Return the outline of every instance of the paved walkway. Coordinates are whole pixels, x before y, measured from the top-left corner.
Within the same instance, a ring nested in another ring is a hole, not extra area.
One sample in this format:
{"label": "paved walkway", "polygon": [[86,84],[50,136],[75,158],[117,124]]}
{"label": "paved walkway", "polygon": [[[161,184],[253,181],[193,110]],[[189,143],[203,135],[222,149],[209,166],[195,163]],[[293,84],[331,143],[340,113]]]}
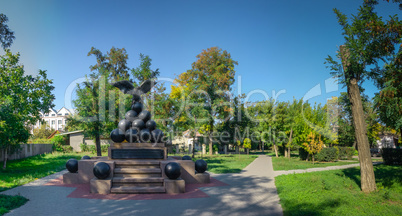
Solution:
{"label": "paved walkway", "polygon": [[50,181],[59,178],[66,170],[36,181],[2,192],[4,194],[14,195],[19,194],[31,200],[23,206],[10,212],[7,216],[16,215],[142,215],[212,215],[282,215],[282,211],[274,182],[274,172],[272,166],[272,162],[270,157],[264,155],[259,157],[248,166],[241,173],[235,174],[213,174],[210,176],[229,185],[226,186],[210,187],[199,188],[208,196],[201,198],[178,199],[134,200],[113,200],[97,199],[75,198],[68,197],[76,188],[69,187],[47,186],[45,184]]}

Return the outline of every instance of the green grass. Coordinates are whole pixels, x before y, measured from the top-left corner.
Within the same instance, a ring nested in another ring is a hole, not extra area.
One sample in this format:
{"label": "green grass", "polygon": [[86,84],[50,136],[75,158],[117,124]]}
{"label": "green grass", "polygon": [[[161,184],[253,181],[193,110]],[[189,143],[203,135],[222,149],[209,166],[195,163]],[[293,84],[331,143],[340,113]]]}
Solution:
{"label": "green grass", "polygon": [[[0,191],[4,191],[8,189],[22,185],[65,169],[65,165],[69,158],[73,158],[80,159],[84,155],[88,155],[88,153],[52,153],[50,154],[46,154],[38,155],[24,159],[8,161],[7,163],[7,167],[4,171],[1,167],[0,170]],[[3,163],[0,163],[0,166],[3,167]]]}
{"label": "green grass", "polygon": [[16,196],[2,195],[0,193],[0,215],[3,215],[11,210],[19,207],[25,204],[25,203],[29,200],[24,197],[17,195]]}
{"label": "green grass", "polygon": [[272,157],[273,168],[275,171],[284,170],[290,170],[301,169],[314,168],[321,167],[334,166],[352,164],[359,163],[358,161],[348,162],[344,161],[330,162],[315,162],[315,164],[312,163],[312,161],[305,161],[301,160],[297,157],[293,157],[289,159],[290,158],[281,157],[275,158],[277,157]]}
{"label": "green grass", "polygon": [[258,157],[257,155],[242,155],[235,154],[231,155],[222,155],[206,156],[200,157],[202,156],[198,155],[193,160],[195,161],[199,159],[202,159],[206,161],[208,165],[208,171],[214,173],[218,174],[219,173],[238,173]]}
{"label": "green grass", "polygon": [[401,215],[402,209],[402,166],[391,166],[379,165],[374,167],[378,191],[368,194],[361,192],[360,187],[360,167],[341,170],[326,171],[297,174],[282,175],[275,178],[275,182],[278,192],[280,198],[280,202],[284,211],[284,215],[309,215],[309,216],[332,215]]}

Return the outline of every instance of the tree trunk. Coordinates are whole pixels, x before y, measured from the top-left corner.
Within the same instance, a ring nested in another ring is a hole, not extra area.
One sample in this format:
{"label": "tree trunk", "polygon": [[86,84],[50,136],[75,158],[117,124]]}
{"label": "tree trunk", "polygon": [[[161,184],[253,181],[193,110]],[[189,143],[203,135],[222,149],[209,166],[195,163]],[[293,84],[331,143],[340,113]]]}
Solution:
{"label": "tree trunk", "polygon": [[278,157],[278,150],[276,144],[274,142],[274,148],[277,159]]}
{"label": "tree trunk", "polygon": [[312,158],[313,166],[315,161],[314,155],[313,153],[312,156]]}
{"label": "tree trunk", "polygon": [[213,141],[212,137],[213,129],[213,121],[210,122],[210,127],[211,129],[209,135],[209,155],[212,155],[213,153],[213,147],[212,149],[213,145]]}
{"label": "tree trunk", "polygon": [[292,143],[292,139],[293,129],[291,128],[289,140],[288,149],[288,157],[290,158],[291,157],[290,150],[291,148],[290,147]]}
{"label": "tree trunk", "polygon": [[262,142],[262,153],[264,153],[265,142]]}
{"label": "tree trunk", "polygon": [[284,152],[284,156],[285,158],[288,157],[288,153],[286,149]]}
{"label": "tree trunk", "polygon": [[353,146],[354,149],[356,149],[356,141],[354,141]]}
{"label": "tree trunk", "polygon": [[8,157],[7,146],[3,152],[4,152],[3,169],[6,169],[6,166]]}
{"label": "tree trunk", "polygon": [[101,149],[100,137],[98,134],[96,137],[96,144],[97,156],[102,156]]}
{"label": "tree trunk", "polygon": [[353,124],[355,129],[355,135],[357,144],[359,151],[359,158],[361,174],[361,188],[363,192],[371,192],[376,190],[375,177],[370,152],[370,148],[367,135],[367,131],[362,104],[362,102],[359,88],[358,83],[359,80],[354,77],[349,77],[347,68],[349,65],[348,59],[349,53],[345,46],[341,46],[340,49],[342,56],[345,78],[347,81],[347,90],[349,98],[351,104]]}
{"label": "tree trunk", "polygon": [[249,155],[249,149],[247,147],[246,152],[247,150],[247,155]]}
{"label": "tree trunk", "polygon": [[307,162],[309,158],[309,156],[311,154],[308,153],[306,160]]}

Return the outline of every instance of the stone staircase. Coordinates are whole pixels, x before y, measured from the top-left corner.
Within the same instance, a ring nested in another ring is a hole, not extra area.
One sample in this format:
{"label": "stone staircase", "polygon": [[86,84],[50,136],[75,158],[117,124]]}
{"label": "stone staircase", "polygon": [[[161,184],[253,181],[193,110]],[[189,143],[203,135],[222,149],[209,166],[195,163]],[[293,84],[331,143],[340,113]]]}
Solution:
{"label": "stone staircase", "polygon": [[133,161],[129,160],[116,160],[115,165],[112,183],[111,193],[137,194],[138,193],[165,193],[164,180],[162,176],[162,171],[160,168],[160,161],[145,160],[141,161],[137,160]]}

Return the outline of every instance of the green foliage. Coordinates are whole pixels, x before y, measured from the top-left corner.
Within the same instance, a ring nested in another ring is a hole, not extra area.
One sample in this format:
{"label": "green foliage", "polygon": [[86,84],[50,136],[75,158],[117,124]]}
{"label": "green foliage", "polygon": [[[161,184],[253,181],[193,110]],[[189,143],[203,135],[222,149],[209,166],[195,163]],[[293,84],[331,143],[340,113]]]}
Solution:
{"label": "green foliage", "polygon": [[54,129],[50,128],[47,124],[43,123],[45,124],[40,124],[42,125],[38,128],[33,129],[33,139],[45,139],[51,135],[54,131]]}
{"label": "green foliage", "polygon": [[[54,88],[51,80],[47,79],[46,71],[40,70],[38,76],[34,77],[30,75],[25,76],[24,67],[19,62],[19,54],[14,55],[9,50],[5,50],[5,55],[0,56],[0,150],[9,154],[15,149],[13,146],[27,141],[29,137],[29,132],[26,125],[33,125],[40,119],[39,112],[47,112],[50,108],[54,106],[52,103],[54,96],[51,92]],[[3,166],[7,166],[5,162]]]}
{"label": "green foliage", "polygon": [[52,145],[53,143],[53,149],[54,151],[63,152],[72,152],[72,147],[68,145],[66,145],[66,141],[67,137],[66,136],[56,135],[51,140]]}
{"label": "green foliage", "polygon": [[249,138],[245,138],[243,144],[243,148],[247,149],[251,149],[251,140]]}
{"label": "green foliage", "polygon": [[306,160],[309,155],[309,160],[310,158],[311,160],[311,154],[310,156],[309,153],[303,148],[299,148],[299,158],[302,160]]}
{"label": "green foliage", "polygon": [[14,32],[10,30],[7,24],[8,20],[7,16],[4,14],[0,13],[0,42],[3,49],[9,48],[13,42],[14,38],[15,40]]}
{"label": "green foliage", "polygon": [[332,162],[337,160],[338,158],[338,151],[337,149],[333,147],[328,147],[330,148],[323,148],[315,157],[317,161],[321,161]]}
{"label": "green foliage", "polygon": [[296,174],[282,175],[275,177],[275,182],[282,207],[284,215],[326,215],[330,216],[349,215],[399,215],[402,210],[401,199],[402,201],[402,166],[389,166],[382,165],[378,166],[374,166],[374,169],[378,191],[369,194],[361,192],[360,187],[360,172],[359,167],[341,170],[336,170]]}
{"label": "green foliage", "polygon": [[384,163],[384,164],[389,165],[402,165],[402,149],[386,148],[382,148],[381,151],[382,156]]}
{"label": "green foliage", "polygon": [[338,157],[339,159],[344,160],[346,159],[351,160],[354,155],[355,151],[356,150],[352,147],[337,147],[339,152]]}
{"label": "green foliage", "polygon": [[[81,144],[80,145],[81,151],[84,152],[91,152],[92,154],[96,154],[96,146],[94,145],[88,145],[83,143]],[[108,152],[108,148],[111,146],[108,144],[103,144],[105,145],[101,145],[101,152],[105,153]]]}
{"label": "green foliage", "polygon": [[52,143],[52,139],[48,139],[44,138],[45,139],[37,138],[39,139],[34,139],[29,142],[29,143],[38,144],[50,144]]}
{"label": "green foliage", "polygon": [[12,196],[10,195],[6,195],[0,194],[0,215],[6,214],[7,213],[11,210],[19,207],[25,204],[28,200],[28,199],[19,195]]}

